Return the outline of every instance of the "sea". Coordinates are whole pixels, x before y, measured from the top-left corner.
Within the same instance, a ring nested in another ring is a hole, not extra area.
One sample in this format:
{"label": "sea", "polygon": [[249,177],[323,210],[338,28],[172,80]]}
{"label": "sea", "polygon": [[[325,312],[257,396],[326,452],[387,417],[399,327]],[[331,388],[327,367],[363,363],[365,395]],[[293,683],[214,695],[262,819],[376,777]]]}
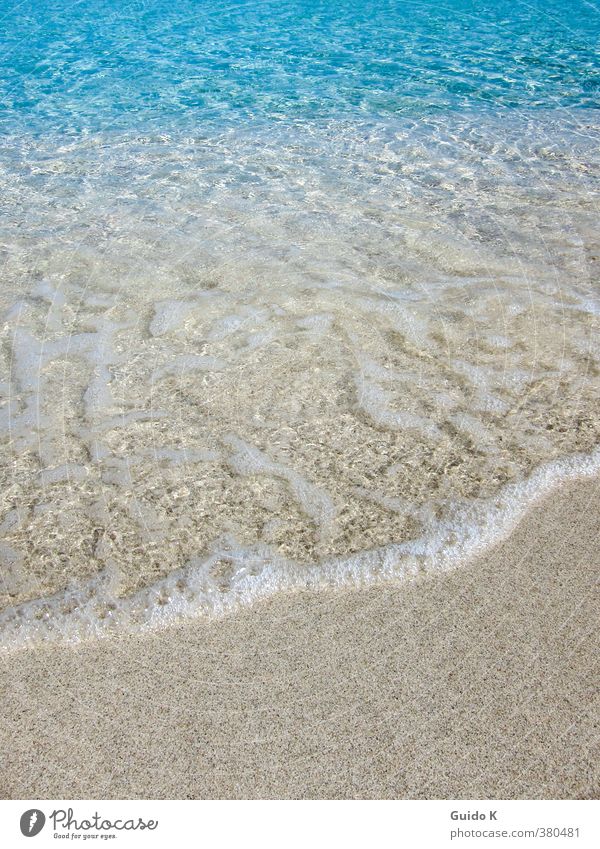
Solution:
{"label": "sea", "polygon": [[0,0],[0,644],[6,651],[46,641],[73,641],[160,628],[186,620],[225,615],[278,592],[396,582],[459,567],[505,537],[539,497],[565,481],[600,472],[600,144],[600,11],[589,0],[168,0]]}

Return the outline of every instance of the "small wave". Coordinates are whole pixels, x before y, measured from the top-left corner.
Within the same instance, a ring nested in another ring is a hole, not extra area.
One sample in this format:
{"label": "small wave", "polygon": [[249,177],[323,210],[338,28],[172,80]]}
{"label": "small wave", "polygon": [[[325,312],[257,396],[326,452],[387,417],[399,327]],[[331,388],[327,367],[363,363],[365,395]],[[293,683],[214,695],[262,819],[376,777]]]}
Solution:
{"label": "small wave", "polygon": [[13,607],[0,614],[0,637],[2,650],[8,651],[48,642],[66,643],[162,629],[190,620],[220,617],[281,592],[305,589],[316,590],[347,587],[361,587],[384,582],[410,580],[422,574],[447,572],[467,563],[508,536],[535,502],[562,484],[600,474],[600,449],[588,455],[574,455],[542,466],[523,482],[506,486],[498,496],[458,507],[450,518],[432,523],[425,535],[409,542],[382,546],[347,557],[336,558],[308,566],[280,558],[266,545],[241,546],[232,538],[223,537],[215,541],[206,555],[191,558],[185,566],[141,591],[123,599],[117,595],[115,578],[108,569],[84,584],[74,585],[62,592]]}

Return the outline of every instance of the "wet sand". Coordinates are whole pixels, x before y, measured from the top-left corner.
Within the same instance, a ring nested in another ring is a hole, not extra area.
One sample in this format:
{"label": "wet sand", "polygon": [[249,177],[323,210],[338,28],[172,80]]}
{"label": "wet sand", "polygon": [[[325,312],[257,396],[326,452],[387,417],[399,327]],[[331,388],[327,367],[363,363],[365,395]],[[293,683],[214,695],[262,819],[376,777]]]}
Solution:
{"label": "wet sand", "polygon": [[365,589],[281,595],[222,620],[189,624],[160,633],[85,644],[18,651],[2,658],[0,749],[0,796],[6,798],[597,798],[600,794],[600,677],[600,480],[589,480],[563,487],[535,506],[510,537],[480,559],[445,575],[423,577],[414,582]]}

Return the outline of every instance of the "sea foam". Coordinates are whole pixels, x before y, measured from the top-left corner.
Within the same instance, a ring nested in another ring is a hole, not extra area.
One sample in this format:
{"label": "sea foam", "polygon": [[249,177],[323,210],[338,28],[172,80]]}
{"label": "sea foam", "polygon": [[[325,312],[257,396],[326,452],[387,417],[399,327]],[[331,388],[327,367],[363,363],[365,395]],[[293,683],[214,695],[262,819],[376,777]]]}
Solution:
{"label": "sea foam", "polygon": [[[520,484],[508,486],[493,499],[483,499],[456,510],[453,517],[442,522],[431,522],[426,535],[407,543],[392,544],[344,557],[307,565],[281,559],[267,545],[242,546],[232,536],[215,540],[208,553],[192,557],[187,564],[149,587],[126,598],[118,596],[116,577],[106,570],[84,584],[74,584],[63,592],[19,605],[0,614],[0,649],[7,651],[47,642],[71,642],[165,628],[188,621],[222,616],[281,592],[367,586],[393,581],[413,580],[419,576],[447,572],[465,565],[507,537],[536,502],[560,485],[588,477],[596,477],[600,472],[600,449],[587,456],[573,456],[545,465]],[[10,566],[15,554],[0,547],[2,562]]]}

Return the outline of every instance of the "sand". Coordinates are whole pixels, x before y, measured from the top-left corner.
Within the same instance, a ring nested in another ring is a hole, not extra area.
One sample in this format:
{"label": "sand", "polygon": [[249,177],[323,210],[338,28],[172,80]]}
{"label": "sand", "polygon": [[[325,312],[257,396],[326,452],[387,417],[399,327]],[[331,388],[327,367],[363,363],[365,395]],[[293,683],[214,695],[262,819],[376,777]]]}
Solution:
{"label": "sand", "polygon": [[17,652],[2,659],[2,702],[0,796],[9,798],[597,798],[600,791],[599,707],[600,615],[600,480],[567,485],[536,505],[510,537],[480,559],[445,575],[365,589],[283,595],[219,621],[191,623],[165,632],[68,647],[50,647]]}

